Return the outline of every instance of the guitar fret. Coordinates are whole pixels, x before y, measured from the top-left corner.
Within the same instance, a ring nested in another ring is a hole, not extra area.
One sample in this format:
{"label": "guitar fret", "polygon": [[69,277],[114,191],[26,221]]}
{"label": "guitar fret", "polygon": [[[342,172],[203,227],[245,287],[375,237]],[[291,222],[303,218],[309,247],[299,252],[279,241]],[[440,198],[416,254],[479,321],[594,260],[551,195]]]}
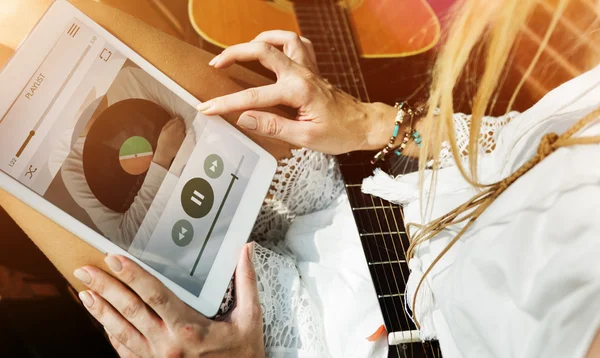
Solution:
{"label": "guitar fret", "polygon": [[367,262],[376,262],[397,261],[402,264],[406,263],[406,257],[405,253],[408,248],[409,239],[406,234],[399,235],[382,235],[364,236],[360,238],[364,249]]}
{"label": "guitar fret", "polygon": [[402,263],[406,263],[406,261],[404,260],[397,260],[395,261],[391,261],[373,262],[368,262],[368,265],[372,265],[387,264]]}
{"label": "guitar fret", "polygon": [[406,282],[410,271],[406,262],[390,265],[372,265],[368,266],[371,273],[380,277],[384,277],[384,281],[374,285],[377,295],[392,295],[405,292]]}
{"label": "guitar fret", "polygon": [[[365,233],[386,234],[395,235],[396,237],[404,232],[404,228],[401,224],[401,216],[399,208],[395,208],[390,206],[384,206],[385,204],[382,200],[363,194],[365,199],[363,205],[353,205],[357,207],[371,207],[373,210],[354,210],[353,215],[367,222],[363,227],[361,232]],[[383,208],[374,208],[377,206],[381,206]]]}
{"label": "guitar fret", "polygon": [[399,297],[403,297],[404,295],[404,293],[399,293],[395,294],[390,294],[382,295],[378,295],[378,298],[384,298]]}
{"label": "guitar fret", "polygon": [[378,301],[382,309],[383,310],[387,310],[389,312],[394,310],[394,306],[397,309],[402,309],[402,312],[399,312],[399,317],[397,318],[395,313],[392,315],[384,316],[384,323],[389,332],[417,329],[416,328],[408,316],[404,311],[404,307],[405,297],[401,296],[393,296],[395,297],[381,298],[378,297]]}
{"label": "guitar fret", "polygon": [[397,235],[406,233],[404,232],[370,232],[368,233],[359,233],[359,236],[362,237],[366,237],[382,235]]}
{"label": "guitar fret", "polygon": [[353,207],[352,209],[356,211],[357,210],[368,210],[381,209],[385,209],[388,207],[380,206],[369,206],[365,207]]}
{"label": "guitar fret", "polygon": [[358,187],[362,187],[362,184],[345,184],[345,187],[348,188]]}

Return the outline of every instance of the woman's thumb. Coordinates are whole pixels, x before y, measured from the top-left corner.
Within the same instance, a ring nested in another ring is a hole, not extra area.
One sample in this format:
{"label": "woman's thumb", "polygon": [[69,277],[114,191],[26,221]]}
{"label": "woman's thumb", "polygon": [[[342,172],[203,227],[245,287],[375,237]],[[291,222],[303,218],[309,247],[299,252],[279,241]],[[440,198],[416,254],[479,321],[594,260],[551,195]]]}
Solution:
{"label": "woman's thumb", "polygon": [[260,313],[260,306],[258,293],[257,280],[256,274],[252,260],[254,248],[254,242],[244,245],[235,273],[235,283],[237,306],[243,312],[254,312],[257,308]]}

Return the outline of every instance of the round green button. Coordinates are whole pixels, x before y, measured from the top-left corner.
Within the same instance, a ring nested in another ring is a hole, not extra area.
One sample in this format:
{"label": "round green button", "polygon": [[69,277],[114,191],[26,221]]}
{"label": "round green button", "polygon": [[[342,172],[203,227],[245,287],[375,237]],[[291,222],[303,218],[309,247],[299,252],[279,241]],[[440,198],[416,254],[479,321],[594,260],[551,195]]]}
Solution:
{"label": "round green button", "polygon": [[188,220],[182,219],[175,223],[172,229],[172,237],[173,241],[177,246],[184,247],[190,244],[193,239],[194,235],[194,229],[192,225]]}
{"label": "round green button", "polygon": [[207,176],[212,179],[217,179],[222,175],[224,168],[224,164],[222,159],[219,155],[215,154],[211,154],[205,159],[204,164],[204,169]]}

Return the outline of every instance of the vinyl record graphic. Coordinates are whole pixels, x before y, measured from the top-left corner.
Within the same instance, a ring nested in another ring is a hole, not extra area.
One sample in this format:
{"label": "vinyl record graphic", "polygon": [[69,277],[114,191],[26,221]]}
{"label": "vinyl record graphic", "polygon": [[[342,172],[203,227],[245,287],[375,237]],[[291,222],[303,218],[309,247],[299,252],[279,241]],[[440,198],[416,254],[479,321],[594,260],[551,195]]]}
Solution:
{"label": "vinyl record graphic", "polygon": [[106,207],[117,212],[126,212],[135,198],[145,178],[146,172],[152,159],[152,154],[156,149],[158,138],[163,127],[171,119],[169,114],[161,107],[153,102],[141,99],[129,99],[115,103],[102,112],[92,125],[85,140],[83,154],[83,165],[85,177],[94,196]]}
{"label": "vinyl record graphic", "polygon": [[132,175],[138,175],[146,172],[151,164],[153,157],[153,152],[152,145],[144,138],[137,135],[126,140],[121,147],[119,155],[120,164],[124,171]]}

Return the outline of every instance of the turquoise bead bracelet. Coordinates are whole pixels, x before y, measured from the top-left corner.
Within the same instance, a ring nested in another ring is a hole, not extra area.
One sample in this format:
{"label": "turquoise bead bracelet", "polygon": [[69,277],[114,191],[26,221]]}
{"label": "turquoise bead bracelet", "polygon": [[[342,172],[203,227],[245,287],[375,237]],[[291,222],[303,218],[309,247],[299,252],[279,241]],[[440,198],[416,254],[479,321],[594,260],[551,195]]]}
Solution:
{"label": "turquoise bead bracelet", "polygon": [[400,146],[395,151],[393,148],[400,131],[400,127],[404,122],[406,115],[410,116],[411,122],[411,126],[415,113],[405,102],[395,103],[394,109],[395,107],[398,111],[395,120],[393,133],[388,144],[373,157],[370,164],[374,164],[381,160],[385,160],[386,156],[392,152],[397,156],[401,155],[406,147],[411,138],[414,140],[416,144],[420,147],[422,143],[422,139],[420,133],[416,130],[408,128]]}

